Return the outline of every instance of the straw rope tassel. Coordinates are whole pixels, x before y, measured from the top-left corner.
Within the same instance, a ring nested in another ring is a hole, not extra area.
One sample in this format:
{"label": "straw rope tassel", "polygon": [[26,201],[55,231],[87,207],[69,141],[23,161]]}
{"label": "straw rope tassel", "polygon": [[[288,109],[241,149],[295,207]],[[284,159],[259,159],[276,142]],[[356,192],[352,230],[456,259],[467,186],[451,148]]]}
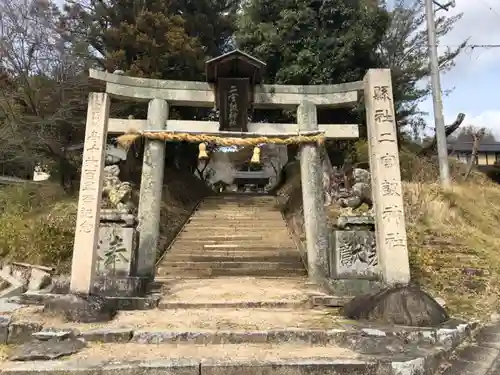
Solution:
{"label": "straw rope tassel", "polygon": [[209,158],[209,157],[206,151],[206,144],[204,143],[200,143],[199,146],[199,152],[198,159],[201,160],[205,160]]}
{"label": "straw rope tassel", "polygon": [[251,159],[251,163],[254,164],[260,164],[260,155],[261,151],[259,147],[255,147],[253,150],[253,154]]}

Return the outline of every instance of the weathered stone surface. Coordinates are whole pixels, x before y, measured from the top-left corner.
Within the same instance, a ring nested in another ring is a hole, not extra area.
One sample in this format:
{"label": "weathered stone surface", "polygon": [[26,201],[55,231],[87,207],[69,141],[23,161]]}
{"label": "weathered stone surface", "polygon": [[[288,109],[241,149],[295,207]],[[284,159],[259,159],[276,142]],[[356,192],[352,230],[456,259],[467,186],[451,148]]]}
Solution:
{"label": "weathered stone surface", "polygon": [[24,306],[20,304],[13,301],[14,298],[18,298],[19,297],[14,297],[11,299],[10,297],[9,299],[5,298],[0,298],[0,314],[5,313],[11,313],[23,307]]}
{"label": "weathered stone surface", "polygon": [[75,337],[79,335],[78,331],[72,329],[62,328],[63,329],[55,328],[45,328],[40,331],[32,334],[32,337],[40,341],[57,340],[63,340],[67,339],[71,337]]}
{"label": "weathered stone surface", "polygon": [[[119,179],[120,169],[119,165],[113,164],[120,160],[120,158],[116,158],[110,157],[105,163],[114,165],[106,165],[104,168],[104,177],[102,194],[103,194],[104,205],[108,205],[121,212],[130,213],[135,209],[135,205],[132,199],[132,187],[130,182],[124,182]],[[126,159],[126,153],[122,150],[125,154]]]}
{"label": "weathered stone surface", "polygon": [[376,203],[374,207],[374,216],[377,224],[376,228],[377,250],[379,258],[379,266],[384,282],[390,286],[409,283],[410,279],[410,272],[406,230],[399,158],[392,85],[390,69],[369,69],[365,76],[364,100],[366,111],[368,148],[370,157],[370,166],[373,198]]}
{"label": "weathered stone surface", "polygon": [[47,360],[51,360],[76,353],[86,346],[85,341],[73,338],[74,339],[60,340],[36,341],[28,342],[13,349],[9,356],[9,360],[14,361],[26,361]]}
{"label": "weathered stone surface", "polygon": [[337,374],[362,375],[376,375],[381,374],[380,369],[380,365],[375,361],[371,362],[345,359],[341,360],[327,359],[310,359],[306,360],[284,360],[262,361],[228,361],[206,360],[202,361],[201,368],[201,375],[240,375],[263,374],[290,375]]}
{"label": "weathered stone surface", "polygon": [[159,295],[147,295],[143,297],[109,297],[109,299],[114,301],[118,310],[145,310],[154,309],[158,307],[161,296]]}
{"label": "weathered stone surface", "polygon": [[127,226],[131,226],[135,225],[137,221],[135,215],[129,213],[125,211],[121,211],[113,209],[101,209],[100,214],[100,222],[117,222],[125,224]]}
{"label": "weathered stone surface", "polygon": [[86,331],[81,333],[81,337],[88,341],[97,341],[106,343],[115,342],[127,342],[131,339],[133,334],[133,330],[129,329],[115,329],[111,328],[109,329],[97,329]]}
{"label": "weathered stone surface", "polygon": [[132,227],[127,227],[114,223],[101,223],[99,229],[99,241],[97,251],[98,260],[97,261],[97,274],[128,276],[131,274],[131,269],[137,242],[137,231]]}
{"label": "weathered stone surface", "polygon": [[0,279],[5,280],[9,285],[8,287],[0,291],[0,298],[6,298],[15,296],[19,295],[24,292],[25,288],[23,282],[15,277],[11,276],[10,272],[11,272],[10,268],[4,268],[0,270]]}
{"label": "weathered stone surface", "polygon": [[[322,280],[327,276],[328,268],[328,251],[331,239],[326,217],[326,211],[324,205],[324,191],[322,183],[322,164],[319,145],[313,144],[306,144],[300,145],[300,159],[302,195],[303,195],[304,218],[307,253],[307,263],[308,275],[310,279],[317,282]],[[313,131],[318,129],[317,114],[316,106],[311,101],[303,101],[297,109],[297,120],[300,131]]]}
{"label": "weathered stone surface", "polygon": [[338,278],[363,278],[376,279],[379,275],[379,262],[375,240],[375,233],[371,231],[351,230],[337,230],[334,234],[335,239],[334,241],[333,254],[329,257],[333,262],[330,267],[334,272],[333,277]]}
{"label": "weathered stone surface", "polygon": [[30,322],[12,322],[9,324],[8,331],[9,331],[8,335],[7,344],[19,344],[27,342],[32,340],[32,334],[41,330],[43,327],[40,323]]}
{"label": "weathered stone surface", "polygon": [[6,344],[7,343],[8,335],[8,328],[11,320],[9,316],[1,316],[0,314],[0,345]]}
{"label": "weathered stone surface", "polygon": [[449,317],[445,310],[430,296],[415,286],[396,286],[398,287],[386,288],[379,292],[368,293],[357,297],[344,306],[343,313],[347,318],[358,320],[364,319],[383,322],[391,324],[395,324],[411,326],[437,326],[449,319]]}
{"label": "weathered stone surface", "polygon": [[361,226],[364,227],[374,227],[375,223],[374,217],[370,215],[357,215],[355,216],[342,216],[338,217],[337,222],[337,227],[340,229],[346,229],[352,226],[357,227]]}
{"label": "weathered stone surface", "polygon": [[93,293],[100,296],[113,297],[135,297],[144,296],[147,290],[149,280],[145,278],[126,276],[100,276],[94,280],[92,289]]}
{"label": "weathered stone surface", "polygon": [[90,93],[89,97],[85,135],[85,140],[82,165],[77,220],[75,234],[71,273],[71,292],[85,294],[90,293],[96,269],[97,251],[99,236],[99,213],[102,199],[103,173],[106,151],[106,140],[110,102],[110,98],[107,93]]}
{"label": "weathered stone surface", "polygon": [[33,291],[42,289],[49,285],[51,281],[51,277],[50,274],[40,269],[36,268],[32,268],[31,270],[31,274],[29,280],[28,286],[28,290]]}
{"label": "weathered stone surface", "polygon": [[402,339],[395,336],[381,336],[377,337],[373,336],[357,336],[349,340],[349,347],[359,353],[371,355],[391,355],[411,352],[413,348]]}
{"label": "weathered stone surface", "polygon": [[[143,277],[153,278],[155,273],[155,265],[159,236],[160,214],[160,206],[164,176],[165,142],[157,140],[146,139],[144,147],[144,153],[142,171],[138,212],[138,230],[140,238],[139,242],[139,246],[136,259],[137,275]],[[167,101],[155,98],[149,102],[147,119],[149,129],[161,130],[168,126],[167,119],[168,119],[169,107]]]}
{"label": "weathered stone surface", "polygon": [[44,311],[60,315],[64,319],[68,321],[86,323],[110,321],[116,314],[116,307],[115,303],[109,301],[104,297],[93,295],[83,295],[68,294],[64,295],[52,295],[52,298],[46,300],[44,304]]}

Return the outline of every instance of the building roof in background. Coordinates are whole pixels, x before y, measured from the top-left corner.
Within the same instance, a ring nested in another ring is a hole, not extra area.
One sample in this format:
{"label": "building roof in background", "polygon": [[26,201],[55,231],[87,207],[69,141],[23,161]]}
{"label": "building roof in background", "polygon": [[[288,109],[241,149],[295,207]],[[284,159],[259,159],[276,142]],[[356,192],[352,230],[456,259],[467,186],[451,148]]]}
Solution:
{"label": "building roof in background", "polygon": [[[451,142],[453,143],[448,143],[448,150],[453,150],[456,152],[471,152],[472,148],[473,142]],[[479,152],[500,152],[500,142],[496,142],[492,143],[491,142],[487,143],[480,143],[479,148]]]}

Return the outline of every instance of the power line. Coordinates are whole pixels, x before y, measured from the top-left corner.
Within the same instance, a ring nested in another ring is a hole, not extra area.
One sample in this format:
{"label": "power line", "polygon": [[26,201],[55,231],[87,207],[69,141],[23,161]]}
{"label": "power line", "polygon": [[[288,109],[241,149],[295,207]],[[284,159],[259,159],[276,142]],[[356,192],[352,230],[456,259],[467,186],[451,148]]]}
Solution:
{"label": "power line", "polygon": [[494,14],[498,17],[500,18],[500,14],[496,11],[493,8],[486,0],[482,0],[483,4]]}
{"label": "power line", "polygon": [[472,49],[477,48],[500,48],[500,44],[471,44],[469,45],[466,46]]}
{"label": "power line", "polygon": [[467,45],[464,51],[467,55],[472,55],[473,51],[477,49],[487,49],[485,50],[496,48],[500,48],[500,44],[470,44],[472,45]]}

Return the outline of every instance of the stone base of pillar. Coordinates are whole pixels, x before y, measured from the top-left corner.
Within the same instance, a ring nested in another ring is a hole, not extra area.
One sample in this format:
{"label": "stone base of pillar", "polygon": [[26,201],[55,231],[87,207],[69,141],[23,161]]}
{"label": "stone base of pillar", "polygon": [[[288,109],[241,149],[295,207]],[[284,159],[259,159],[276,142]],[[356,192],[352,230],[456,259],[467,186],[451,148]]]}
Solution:
{"label": "stone base of pillar", "polygon": [[126,212],[112,209],[101,209],[100,218],[98,254],[96,277],[92,284],[91,293],[102,296],[119,297],[139,297],[144,296],[147,292],[150,279],[136,276],[136,270],[138,246],[138,241],[137,220],[135,216]]}
{"label": "stone base of pillar", "polygon": [[328,256],[329,262],[329,275],[326,285],[329,293],[336,296],[355,296],[381,289],[384,285],[382,278],[381,272],[378,266],[378,255],[376,249],[376,239],[374,228],[375,224],[374,217],[367,215],[351,215],[349,216],[340,216],[337,221],[336,225],[332,230],[333,238]]}
{"label": "stone base of pillar", "polygon": [[134,275],[137,252],[138,240],[137,221],[134,215],[116,210],[108,209],[102,209],[100,215],[99,238],[97,253],[97,265],[96,274],[100,276],[116,276],[125,277]]}

